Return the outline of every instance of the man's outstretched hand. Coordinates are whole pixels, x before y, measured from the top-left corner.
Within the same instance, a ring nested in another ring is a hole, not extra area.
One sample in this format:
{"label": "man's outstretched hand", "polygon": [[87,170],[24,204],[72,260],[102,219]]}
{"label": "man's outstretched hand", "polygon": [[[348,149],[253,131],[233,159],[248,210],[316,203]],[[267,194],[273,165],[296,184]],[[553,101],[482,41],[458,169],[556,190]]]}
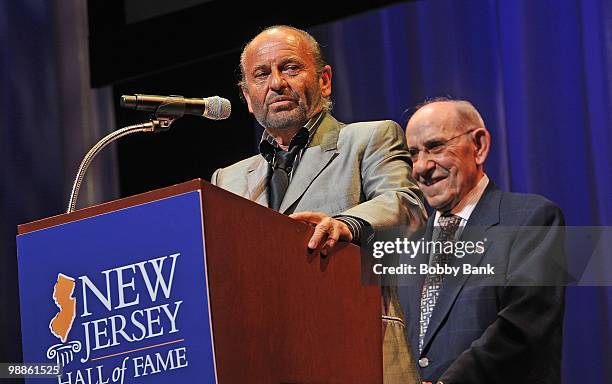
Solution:
{"label": "man's outstretched hand", "polygon": [[336,245],[338,241],[344,241],[348,242],[352,241],[353,236],[348,227],[344,222],[333,218],[321,212],[310,212],[307,211],[290,214],[290,218],[315,226],[314,234],[309,241],[308,246],[309,250],[315,250],[320,249],[321,254],[324,256]]}

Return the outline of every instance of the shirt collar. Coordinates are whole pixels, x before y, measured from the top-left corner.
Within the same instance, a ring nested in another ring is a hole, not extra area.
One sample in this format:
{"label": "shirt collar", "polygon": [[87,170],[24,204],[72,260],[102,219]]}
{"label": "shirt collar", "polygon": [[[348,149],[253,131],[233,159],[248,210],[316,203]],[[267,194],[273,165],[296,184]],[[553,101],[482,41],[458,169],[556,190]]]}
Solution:
{"label": "shirt collar", "polygon": [[[259,146],[259,150],[261,155],[269,162],[273,156],[276,150],[280,148],[278,144],[270,134],[265,130],[264,130]],[[311,118],[296,134],[294,137],[298,136],[299,131],[306,131],[308,134],[308,140],[305,146],[306,148],[311,140],[318,127],[322,121],[326,113],[323,110]],[[288,148],[291,148],[294,144],[293,137]]]}
{"label": "shirt collar", "polygon": [[[489,182],[488,175],[484,174],[475,187],[471,189],[465,197],[449,212],[452,214],[461,217],[462,222],[467,222],[472,213],[483,194]],[[435,218],[435,223],[437,223],[439,218],[442,214],[438,211],[436,211]]]}

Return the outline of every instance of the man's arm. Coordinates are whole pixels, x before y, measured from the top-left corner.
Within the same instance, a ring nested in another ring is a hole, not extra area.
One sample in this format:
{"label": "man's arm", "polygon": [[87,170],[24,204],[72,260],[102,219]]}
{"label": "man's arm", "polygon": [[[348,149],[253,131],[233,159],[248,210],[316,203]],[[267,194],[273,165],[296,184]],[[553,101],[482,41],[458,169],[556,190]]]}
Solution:
{"label": "man's arm", "polygon": [[341,213],[341,215],[355,217],[363,220],[370,224],[374,232],[396,226],[406,226],[414,230],[422,226],[426,219],[426,214],[422,200],[422,193],[418,188],[411,174],[412,171],[408,154],[406,150],[405,138],[402,130],[395,122],[388,121],[373,130],[364,151],[361,163],[361,174],[362,190],[365,197],[365,201]]}
{"label": "man's arm", "polygon": [[[396,226],[404,226],[413,230],[423,225],[426,215],[422,200],[422,195],[412,178],[409,158],[405,148],[405,138],[402,130],[395,122],[385,121],[371,131],[360,164],[360,178],[365,201],[343,212],[334,218],[320,212],[300,212],[290,215],[292,218],[315,225],[315,232],[309,243],[311,249],[321,248],[325,253],[335,245],[338,240],[351,241],[357,234],[362,235],[366,229],[375,231]],[[355,225],[359,226],[356,234]]]}

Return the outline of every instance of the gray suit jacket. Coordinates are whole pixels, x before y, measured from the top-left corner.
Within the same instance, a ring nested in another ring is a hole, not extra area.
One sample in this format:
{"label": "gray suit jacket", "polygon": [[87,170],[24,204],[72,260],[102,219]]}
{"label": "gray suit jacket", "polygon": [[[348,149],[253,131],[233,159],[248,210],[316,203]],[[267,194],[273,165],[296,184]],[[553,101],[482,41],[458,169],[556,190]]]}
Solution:
{"label": "gray suit jacket", "polygon": [[[423,225],[426,215],[422,200],[422,195],[412,178],[409,158],[405,148],[404,132],[394,121],[360,122],[346,125],[338,122],[330,114],[326,114],[295,170],[280,209],[283,214],[304,211],[321,211],[331,216],[340,215],[353,216],[367,221],[375,231],[401,227],[405,230],[414,231]],[[400,383],[409,384],[419,382],[418,374],[404,334],[405,329],[402,311],[394,288],[386,286],[383,290],[383,356],[385,384]],[[225,168],[217,170],[211,178],[211,183],[268,207],[267,177],[269,165],[261,155],[256,155]]]}
{"label": "gray suit jacket", "polygon": [[[363,122],[344,125],[327,114],[316,131],[309,146],[305,151],[295,171],[279,211],[285,214],[303,211],[320,211],[332,216],[340,214],[357,217],[366,221],[376,230],[392,226],[405,225],[417,228],[422,225],[425,215],[421,193],[412,178],[403,131],[394,121]],[[261,155],[256,155],[225,168],[217,170],[210,179],[213,184],[263,205],[268,206],[267,178],[269,165]]]}

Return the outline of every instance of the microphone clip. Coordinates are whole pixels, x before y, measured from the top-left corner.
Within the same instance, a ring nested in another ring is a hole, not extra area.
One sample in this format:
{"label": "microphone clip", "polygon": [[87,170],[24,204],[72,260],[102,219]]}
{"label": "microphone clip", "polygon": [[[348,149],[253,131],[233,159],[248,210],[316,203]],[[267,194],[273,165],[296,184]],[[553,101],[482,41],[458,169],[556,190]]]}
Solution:
{"label": "microphone clip", "polygon": [[150,132],[156,133],[163,132],[169,130],[172,124],[176,121],[176,117],[156,116],[150,120],[151,126]]}
{"label": "microphone clip", "polygon": [[186,107],[185,100],[183,96],[177,95],[170,95],[155,109],[154,114],[156,119],[169,119],[173,120],[177,118],[181,117],[185,115]]}

